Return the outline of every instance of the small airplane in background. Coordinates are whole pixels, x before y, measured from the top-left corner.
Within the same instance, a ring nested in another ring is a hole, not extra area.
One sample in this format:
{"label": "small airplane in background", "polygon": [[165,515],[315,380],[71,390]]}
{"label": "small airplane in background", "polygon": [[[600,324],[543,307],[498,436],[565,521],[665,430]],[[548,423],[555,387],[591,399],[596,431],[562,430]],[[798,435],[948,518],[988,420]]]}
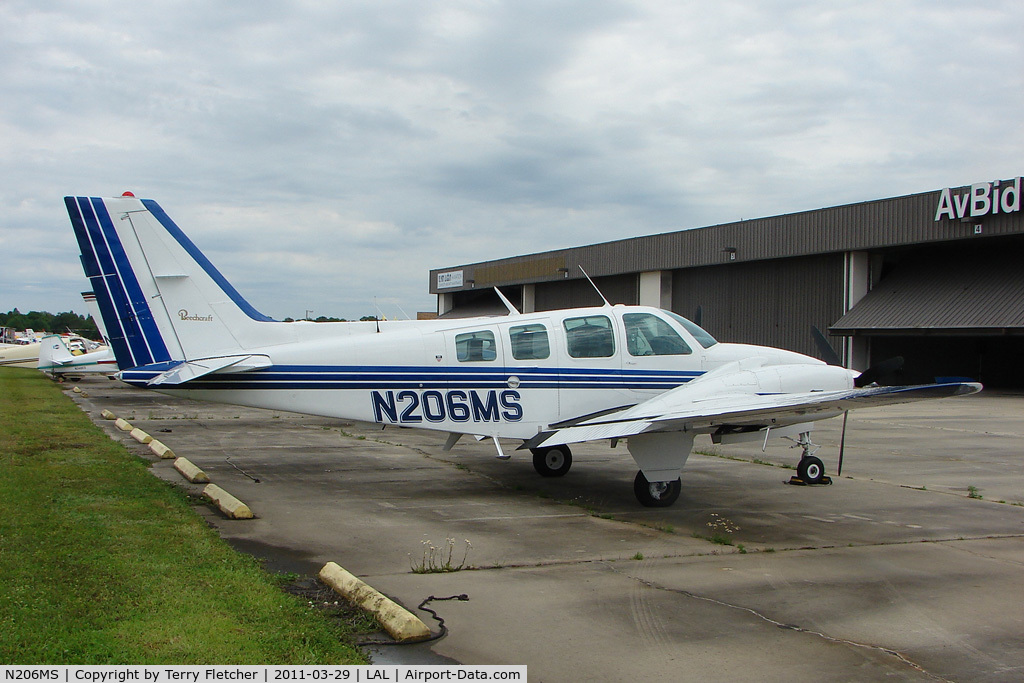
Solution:
{"label": "small airplane in background", "polygon": [[518,439],[533,455],[534,468],[543,476],[562,476],[571,469],[571,443],[623,439],[638,468],[633,492],[644,506],[670,506],[681,493],[680,475],[698,434],[708,434],[716,444],[788,437],[803,447],[797,475],[807,483],[823,482],[825,469],[809,436],[816,421],[842,415],[849,409],[976,393],[982,385],[965,381],[911,386],[869,385],[870,376],[783,349],[720,342],[694,323],[671,312],[644,306],[612,305],[521,314],[498,292],[510,312],[505,316],[419,321],[379,321],[344,323],[276,322],[251,307],[156,202],[126,194],[120,198],[68,197],[64,198],[123,382],[188,398],[447,432],[446,450],[465,435],[492,440],[498,457],[507,459],[499,439]]}
{"label": "small airplane in background", "polygon": [[0,327],[0,367],[37,367],[41,342],[33,330],[26,330],[23,335],[9,327]]}
{"label": "small airplane in background", "polygon": [[55,378],[64,377],[77,377],[88,374],[99,374],[112,375],[119,371],[113,352],[109,347],[101,346],[80,337],[64,337],[60,335],[48,335],[41,340],[37,368]]}

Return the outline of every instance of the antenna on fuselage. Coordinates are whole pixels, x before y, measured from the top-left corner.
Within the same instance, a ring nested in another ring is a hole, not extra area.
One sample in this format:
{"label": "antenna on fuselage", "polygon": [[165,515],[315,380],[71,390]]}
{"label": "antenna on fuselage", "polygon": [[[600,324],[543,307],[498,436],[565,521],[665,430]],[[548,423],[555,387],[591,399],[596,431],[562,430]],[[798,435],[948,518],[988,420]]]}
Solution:
{"label": "antenna on fuselage", "polygon": [[516,308],[505,296],[498,287],[494,287],[494,290],[500,299],[504,304],[508,310],[510,315],[520,315],[520,312]]}
{"label": "antenna on fuselage", "polygon": [[603,302],[605,307],[611,307],[611,305],[594,282],[587,273],[581,265],[578,265],[579,269],[587,280],[595,290]]}
{"label": "antenna on fuselage", "polygon": [[412,319],[408,314],[399,304],[395,303],[396,308],[397,308],[404,317],[405,320],[412,320]]}

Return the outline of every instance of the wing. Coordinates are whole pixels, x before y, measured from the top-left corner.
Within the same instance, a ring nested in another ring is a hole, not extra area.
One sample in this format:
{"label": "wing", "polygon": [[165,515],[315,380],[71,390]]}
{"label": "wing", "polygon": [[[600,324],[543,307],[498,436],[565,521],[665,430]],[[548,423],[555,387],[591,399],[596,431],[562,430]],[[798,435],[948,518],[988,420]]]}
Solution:
{"label": "wing", "polygon": [[709,432],[721,428],[743,430],[782,426],[830,418],[852,409],[971,394],[981,390],[981,385],[976,383],[944,383],[923,385],[855,388],[836,390],[772,394],[732,393],[692,398],[687,395],[687,386],[680,387],[636,406],[582,421],[569,427],[542,432],[524,444],[526,449],[605,439],[623,438],[643,433],[680,431]]}

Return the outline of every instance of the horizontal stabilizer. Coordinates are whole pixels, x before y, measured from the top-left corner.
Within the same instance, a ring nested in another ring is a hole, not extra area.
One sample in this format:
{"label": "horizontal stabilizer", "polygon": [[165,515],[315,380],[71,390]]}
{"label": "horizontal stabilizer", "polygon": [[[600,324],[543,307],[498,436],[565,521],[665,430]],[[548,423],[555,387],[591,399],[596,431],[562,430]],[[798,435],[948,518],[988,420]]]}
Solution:
{"label": "horizontal stabilizer", "polygon": [[175,385],[184,383],[212,373],[240,373],[270,367],[272,363],[267,355],[250,355],[224,356],[183,362],[149,380],[147,384],[153,386],[165,384]]}

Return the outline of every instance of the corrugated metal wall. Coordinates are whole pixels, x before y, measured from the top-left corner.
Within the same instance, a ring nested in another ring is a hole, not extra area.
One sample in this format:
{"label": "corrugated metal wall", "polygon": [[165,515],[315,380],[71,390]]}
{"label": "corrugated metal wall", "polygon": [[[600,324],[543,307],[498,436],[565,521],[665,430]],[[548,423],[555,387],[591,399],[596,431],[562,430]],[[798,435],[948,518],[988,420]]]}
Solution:
{"label": "corrugated metal wall", "polygon": [[[819,355],[810,330],[813,325],[824,331],[842,315],[843,283],[843,254],[828,255],[732,264],[725,266],[673,270],[673,311],[694,320],[698,305],[702,311],[702,326],[722,341],[767,345],[791,350],[814,356]],[[537,284],[535,302],[538,311],[600,305],[601,301],[590,284],[582,279]],[[636,304],[639,297],[638,274],[594,279],[604,295],[611,303]],[[838,339],[834,344],[838,352],[840,347]]]}
{"label": "corrugated metal wall", "polygon": [[[575,279],[536,284],[535,294],[535,310],[540,311],[603,305],[601,299],[588,281]],[[595,278],[595,283],[609,303],[637,304],[639,296],[639,281],[637,275],[631,274],[608,277]]]}
{"label": "corrugated metal wall", "polygon": [[[975,235],[975,225],[957,220],[934,220],[941,191],[924,193],[707,227],[673,232],[440,269],[431,270],[430,292],[438,293],[436,274],[461,269],[469,289],[471,280],[479,287],[504,284],[559,283],[581,279],[577,265],[582,265],[593,278],[655,270],[669,270],[726,264],[730,261],[727,249],[735,249],[736,262],[786,258],[817,254],[876,249],[935,242],[985,239],[992,236],[1024,234],[1024,212],[984,216],[982,235]],[[969,190],[969,186],[952,190],[957,196]]]}
{"label": "corrugated metal wall", "polygon": [[[814,356],[818,355],[810,327],[816,326],[823,331],[842,315],[843,285],[843,254],[817,256],[733,264],[728,266],[673,270],[673,311],[692,320],[699,305],[702,312],[702,326],[721,341],[758,344],[783,348]],[[839,351],[839,341],[834,341],[833,346]]]}

